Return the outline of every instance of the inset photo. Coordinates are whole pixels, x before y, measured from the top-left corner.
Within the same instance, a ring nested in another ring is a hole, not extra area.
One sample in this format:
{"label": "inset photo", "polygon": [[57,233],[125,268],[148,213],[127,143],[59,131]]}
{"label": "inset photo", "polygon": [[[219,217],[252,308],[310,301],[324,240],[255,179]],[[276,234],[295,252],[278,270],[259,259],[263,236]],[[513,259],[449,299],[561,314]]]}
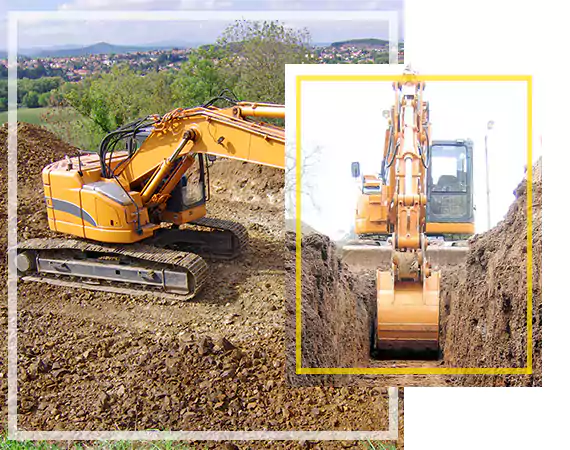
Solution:
{"label": "inset photo", "polygon": [[324,377],[346,382],[407,386],[541,386],[541,160],[539,140],[532,135],[532,77],[523,75],[437,75],[417,73],[412,67],[329,68],[293,65],[287,67],[287,157],[286,182],[287,268],[286,291],[289,319],[296,332],[289,335],[289,369],[293,380],[316,380]]}

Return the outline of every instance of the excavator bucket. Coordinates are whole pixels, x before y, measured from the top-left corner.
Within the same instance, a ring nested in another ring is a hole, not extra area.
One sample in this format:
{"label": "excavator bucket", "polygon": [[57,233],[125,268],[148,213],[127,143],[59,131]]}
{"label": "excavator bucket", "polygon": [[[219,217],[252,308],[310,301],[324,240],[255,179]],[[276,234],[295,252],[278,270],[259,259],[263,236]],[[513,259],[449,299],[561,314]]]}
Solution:
{"label": "excavator bucket", "polygon": [[440,275],[439,271],[433,271],[430,277],[425,278],[424,284],[404,281],[394,282],[392,272],[377,270],[377,306],[375,348],[377,353],[394,352],[432,353],[439,351],[439,289]]}

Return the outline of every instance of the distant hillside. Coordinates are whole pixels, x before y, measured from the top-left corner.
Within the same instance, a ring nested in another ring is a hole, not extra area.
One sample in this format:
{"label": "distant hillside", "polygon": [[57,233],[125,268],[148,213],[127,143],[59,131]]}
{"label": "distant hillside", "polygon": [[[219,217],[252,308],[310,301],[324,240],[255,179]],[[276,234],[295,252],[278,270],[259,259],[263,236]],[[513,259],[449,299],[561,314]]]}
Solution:
{"label": "distant hillside", "polygon": [[100,42],[92,45],[73,49],[49,50],[50,49],[41,51],[39,56],[63,57],[70,56],[79,56],[103,54],[109,54],[113,53],[118,54],[130,53],[142,51],[147,51],[150,49],[143,47],[129,46],[115,45],[103,42]]}
{"label": "distant hillside", "polygon": [[372,38],[368,38],[364,39],[354,39],[342,41],[334,42],[329,45],[332,47],[338,48],[348,46],[362,48],[377,48],[386,47],[389,43],[389,41],[380,39]]}
{"label": "distant hillside", "polygon": [[102,42],[91,45],[77,48],[57,49],[47,49],[38,51],[36,55],[31,55],[29,56],[50,57],[65,57],[80,56],[104,54],[120,54],[142,52],[164,48],[159,45],[155,46],[127,46],[110,44],[105,42]]}

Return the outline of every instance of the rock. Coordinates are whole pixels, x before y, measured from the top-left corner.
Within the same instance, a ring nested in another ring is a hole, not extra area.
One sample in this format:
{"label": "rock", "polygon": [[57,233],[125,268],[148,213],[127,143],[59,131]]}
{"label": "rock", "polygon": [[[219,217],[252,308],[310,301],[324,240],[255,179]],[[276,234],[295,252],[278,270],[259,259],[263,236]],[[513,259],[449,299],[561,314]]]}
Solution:
{"label": "rock", "polygon": [[237,349],[237,347],[227,339],[228,338],[223,337],[218,344],[219,347],[225,351],[231,351]]}
{"label": "rock", "polygon": [[224,443],[222,447],[225,450],[239,450],[239,447],[236,445],[232,443],[226,442],[228,443]]}
{"label": "rock", "polygon": [[240,361],[243,357],[244,356],[242,352],[237,348],[236,348],[230,352],[230,358],[234,361]]}
{"label": "rock", "polygon": [[109,408],[110,404],[110,399],[109,395],[105,392],[101,392],[98,396],[97,400],[97,404],[100,409],[101,410],[105,410]]}
{"label": "rock", "polygon": [[212,353],[214,349],[214,345],[213,341],[210,336],[206,336],[200,341],[199,350],[199,354],[202,356],[208,355]]}
{"label": "rock", "polygon": [[236,367],[233,367],[225,371],[221,374],[221,377],[225,379],[227,378],[231,378],[235,375],[236,371]]}

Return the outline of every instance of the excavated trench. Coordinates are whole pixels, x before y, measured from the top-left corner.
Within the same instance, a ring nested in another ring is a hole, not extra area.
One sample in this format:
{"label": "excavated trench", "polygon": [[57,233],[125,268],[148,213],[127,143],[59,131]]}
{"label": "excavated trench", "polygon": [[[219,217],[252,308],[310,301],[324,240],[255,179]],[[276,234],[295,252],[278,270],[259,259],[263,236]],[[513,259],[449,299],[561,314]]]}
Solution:
{"label": "excavated trench", "polygon": [[[514,191],[515,199],[503,221],[490,231],[471,238],[468,251],[461,250],[447,259],[437,255],[436,262],[442,273],[440,304],[440,343],[442,351],[438,359],[422,359],[421,355],[411,360],[380,360],[369,358],[369,330],[375,303],[375,274],[370,261],[379,263],[387,258],[375,259],[374,252],[364,253],[364,260],[352,252],[340,254],[333,242],[325,236],[314,234],[304,235],[302,241],[302,287],[301,316],[302,320],[301,359],[304,367],[525,367],[527,354],[527,212],[526,179]],[[348,376],[300,375],[295,374],[295,233],[287,233],[286,285],[287,308],[290,319],[288,329],[288,378],[292,384],[373,382],[387,385],[418,386],[481,385],[486,386],[541,385],[541,193],[541,160],[533,168],[532,191],[532,357],[533,375],[389,375]]]}

